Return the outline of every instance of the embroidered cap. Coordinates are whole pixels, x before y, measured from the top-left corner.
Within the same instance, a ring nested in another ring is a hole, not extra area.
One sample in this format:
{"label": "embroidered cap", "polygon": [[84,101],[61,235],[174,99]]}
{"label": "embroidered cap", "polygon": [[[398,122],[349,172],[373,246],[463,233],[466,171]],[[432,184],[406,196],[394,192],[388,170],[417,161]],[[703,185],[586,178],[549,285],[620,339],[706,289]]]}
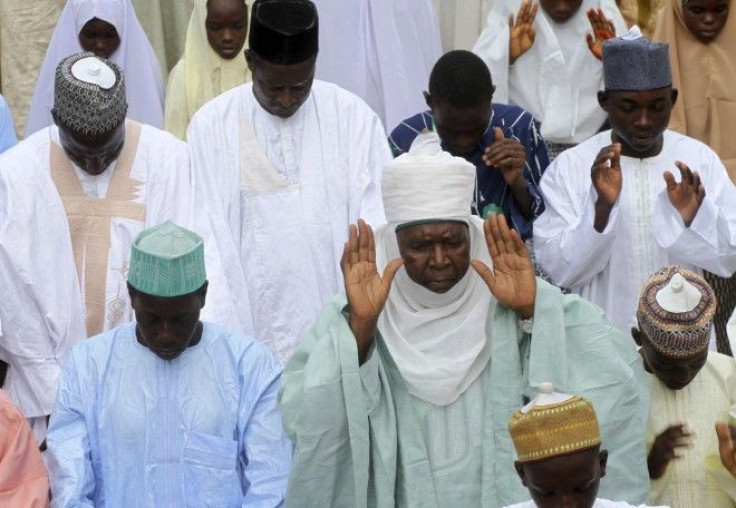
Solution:
{"label": "embroidered cap", "polygon": [[540,385],[540,392],[535,399],[522,409],[515,412],[508,424],[509,429],[519,462],[533,462],[574,453],[601,445],[601,434],[595,411],[591,402],[584,397],[566,395],[554,392],[552,383],[547,382]]}
{"label": "embroidered cap", "polygon": [[713,319],[716,309],[716,296],[704,278],[693,271],[676,266],[671,266],[655,272],[645,283],[639,301],[637,315],[641,331],[645,334],[656,351],[670,358],[688,358],[699,354],[706,350],[709,344]]}
{"label": "embroidered cap", "polygon": [[124,78],[121,71],[113,62],[100,58],[89,52],[69,56],[61,61],[57,67],[54,94],[54,110],[62,124],[71,130],[93,136],[109,132],[126,120],[127,106]]}
{"label": "embroidered cap", "polygon": [[249,48],[261,57],[270,62],[281,65],[288,65],[300,63],[318,54],[318,13],[314,4],[308,0],[258,0],[253,4],[249,34]]}
{"label": "embroidered cap", "polygon": [[161,224],[145,230],[138,235],[133,243],[128,280],[132,287],[141,292],[151,295],[165,297],[173,297],[185,295],[196,291],[202,287],[206,280],[203,240],[200,236],[167,220]]}
{"label": "embroidered cap", "polygon": [[609,91],[634,91],[653,90],[666,87],[672,84],[668,44],[653,42],[643,37],[638,27],[633,26],[627,35],[604,42],[602,49],[602,58],[605,89]]}

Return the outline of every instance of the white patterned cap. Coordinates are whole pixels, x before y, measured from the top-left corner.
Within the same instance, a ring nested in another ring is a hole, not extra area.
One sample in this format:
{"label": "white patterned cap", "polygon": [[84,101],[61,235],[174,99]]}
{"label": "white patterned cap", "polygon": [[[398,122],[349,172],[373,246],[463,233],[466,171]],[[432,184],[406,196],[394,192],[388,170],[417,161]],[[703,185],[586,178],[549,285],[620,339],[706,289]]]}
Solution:
{"label": "white patterned cap", "polygon": [[62,60],[57,68],[54,95],[54,110],[60,122],[66,127],[74,131],[93,136],[109,132],[125,121],[127,110],[126,92],[123,75],[119,67],[112,62],[96,56],[90,51],[69,56]]}

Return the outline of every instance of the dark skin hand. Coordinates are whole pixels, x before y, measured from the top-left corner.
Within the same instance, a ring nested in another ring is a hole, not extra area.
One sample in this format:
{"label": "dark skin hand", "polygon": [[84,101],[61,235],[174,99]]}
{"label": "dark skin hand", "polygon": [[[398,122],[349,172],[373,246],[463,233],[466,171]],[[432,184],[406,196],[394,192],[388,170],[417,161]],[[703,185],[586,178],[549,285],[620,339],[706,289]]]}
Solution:
{"label": "dark skin hand", "polygon": [[523,0],[515,18],[512,12],[509,17],[510,40],[509,51],[509,63],[513,64],[518,58],[529,50],[533,46],[536,34],[533,24],[539,8],[538,4],[534,3],[530,0]]}
{"label": "dark skin hand", "polygon": [[604,42],[609,39],[616,37],[616,31],[612,22],[606,18],[601,8],[597,9],[591,9],[586,13],[593,30],[593,34],[587,34],[586,38],[589,50],[598,60],[602,60],[602,47]]}
{"label": "dark skin hand", "polygon": [[691,446],[694,433],[688,430],[686,424],[677,424],[669,427],[656,437],[655,441],[649,453],[647,461],[650,479],[658,479],[663,476],[670,461],[682,457],[681,449]]}
{"label": "dark skin hand", "polygon": [[734,441],[736,441],[736,427],[725,422],[716,422],[715,428],[719,443],[719,453],[722,464],[728,470],[732,476],[736,477],[736,450],[734,447]]}
{"label": "dark skin hand", "polygon": [[686,227],[690,226],[696,215],[705,197],[706,193],[698,172],[690,170],[688,166],[680,161],[676,161],[676,165],[680,172],[681,179],[679,183],[676,182],[673,173],[666,170],[663,176],[667,186],[667,191],[670,201],[680,214]]}
{"label": "dark skin hand", "polygon": [[532,218],[532,200],[528,190],[528,183],[525,178],[523,172],[525,166],[526,154],[524,146],[515,139],[505,138],[503,130],[498,127],[494,127],[494,142],[486,148],[482,157],[483,161],[487,166],[498,168],[501,172],[504,180],[511,190],[517,204],[526,219]]}
{"label": "dark skin hand", "polygon": [[621,144],[615,143],[600,150],[591,169],[591,177],[594,188],[598,194],[598,198],[595,204],[595,214],[594,227],[597,232],[602,233],[606,228],[612,209],[620,195],[622,187],[622,174],[620,161],[621,151]]}

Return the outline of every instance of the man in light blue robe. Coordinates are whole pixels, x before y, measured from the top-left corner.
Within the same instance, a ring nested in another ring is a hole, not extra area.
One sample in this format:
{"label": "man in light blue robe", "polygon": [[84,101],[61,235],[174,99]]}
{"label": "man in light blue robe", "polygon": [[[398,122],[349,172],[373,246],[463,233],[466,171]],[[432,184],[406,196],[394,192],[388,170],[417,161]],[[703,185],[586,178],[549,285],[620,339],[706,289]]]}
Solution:
{"label": "man in light blue robe", "polygon": [[613,328],[598,308],[537,279],[522,241],[499,214],[485,220],[468,216],[475,176],[475,166],[441,151],[436,133],[420,135],[409,152],[386,166],[382,178],[383,200],[389,223],[374,233],[364,221],[352,227],[342,260],[346,292],[327,306],[283,373],[281,400],[283,424],[296,446],[286,503],[299,508],[364,507],[502,507],[529,498],[515,474],[513,446],[505,425],[514,411],[530,399],[542,381],[552,381],[559,391],[584,395],[597,405],[604,445],[610,451],[609,476],[600,493],[609,499],[642,502],[648,498],[645,433],[648,398],[639,389],[643,371],[632,340]]}
{"label": "man in light blue robe", "polygon": [[47,437],[53,507],[105,506],[112,507],[274,507],[283,505],[293,447],[284,434],[276,399],[280,384],[281,367],[265,346],[258,341],[198,320],[207,292],[202,241],[196,234],[168,222],[142,232],[133,243],[128,285],[137,323],[126,324],[76,345],[68,355],[63,371]]}
{"label": "man in light blue robe", "polygon": [[13,146],[17,143],[17,139],[12,116],[10,111],[4,98],[0,94],[0,154]]}

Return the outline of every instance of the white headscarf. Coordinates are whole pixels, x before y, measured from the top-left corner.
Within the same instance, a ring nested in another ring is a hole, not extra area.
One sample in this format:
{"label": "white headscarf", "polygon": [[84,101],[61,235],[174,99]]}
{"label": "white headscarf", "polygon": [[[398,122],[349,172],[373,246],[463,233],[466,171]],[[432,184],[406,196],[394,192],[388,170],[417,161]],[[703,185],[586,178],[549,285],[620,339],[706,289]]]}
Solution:
{"label": "white headscarf", "polygon": [[[490,359],[490,344],[486,324],[495,301],[484,282],[470,266],[468,272],[457,284],[444,294],[435,293],[412,281],[404,268],[400,269],[393,282],[386,306],[379,318],[378,328],[412,395],[436,405],[444,406],[455,401],[481,373]],[[442,152],[439,139],[435,133],[419,135],[409,152],[392,161],[384,170],[382,185],[385,210],[389,223],[378,229],[375,236],[377,264],[380,271],[399,254],[395,230],[398,225],[425,220],[460,220],[467,223],[470,231],[471,259],[478,259],[492,266],[485,242],[481,219],[470,215],[476,167],[461,158]]]}
{"label": "white headscarf", "polygon": [[54,123],[50,113],[53,106],[56,67],[63,58],[83,51],[79,39],[79,32],[89,20],[96,17],[113,25],[116,29],[121,41],[117,50],[109,58],[122,69],[125,81],[128,106],[128,118],[163,129],[163,108],[164,90],[161,70],[152,47],[137,18],[130,0],[68,0],[62,12],[52,38],[38,78],[26,125],[25,137]]}

